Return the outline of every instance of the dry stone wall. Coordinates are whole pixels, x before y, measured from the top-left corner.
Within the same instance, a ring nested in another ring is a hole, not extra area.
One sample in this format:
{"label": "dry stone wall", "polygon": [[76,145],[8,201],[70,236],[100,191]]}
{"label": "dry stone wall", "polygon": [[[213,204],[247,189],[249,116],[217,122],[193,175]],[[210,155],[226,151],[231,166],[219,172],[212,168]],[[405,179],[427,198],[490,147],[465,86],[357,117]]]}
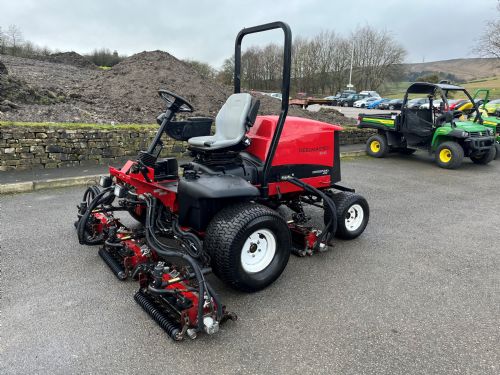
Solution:
{"label": "dry stone wall", "polygon": [[[131,128],[121,127],[101,129],[89,128],[62,128],[55,126],[8,126],[0,124],[0,171],[23,170],[35,168],[53,168],[95,164],[107,164],[129,156],[133,157],[137,155],[138,151],[146,148],[157,130],[157,126],[146,126],[142,128]],[[364,129],[348,128],[341,133],[341,144],[352,144],[365,142],[372,132]],[[184,152],[187,146],[182,142],[180,142],[164,137],[164,156],[178,156]]]}

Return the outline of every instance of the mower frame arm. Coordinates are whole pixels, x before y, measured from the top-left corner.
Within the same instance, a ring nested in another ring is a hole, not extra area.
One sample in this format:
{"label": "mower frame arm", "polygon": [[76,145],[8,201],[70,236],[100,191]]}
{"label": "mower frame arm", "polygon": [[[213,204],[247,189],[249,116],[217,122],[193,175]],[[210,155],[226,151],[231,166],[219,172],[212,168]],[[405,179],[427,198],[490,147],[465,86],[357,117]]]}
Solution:
{"label": "mower frame arm", "polygon": [[281,21],[277,21],[248,28],[244,28],[238,33],[235,44],[235,59],[234,90],[235,93],[240,93],[241,89],[241,44],[244,37],[249,34],[272,30],[281,28],[284,33],[284,46],[283,65],[282,88],[282,98],[280,115],[278,121],[264,165],[263,171],[263,175],[261,183],[261,194],[266,198],[268,194],[268,182],[270,170],[284,125],[288,110],[289,102],[291,67],[292,33],[289,25]]}

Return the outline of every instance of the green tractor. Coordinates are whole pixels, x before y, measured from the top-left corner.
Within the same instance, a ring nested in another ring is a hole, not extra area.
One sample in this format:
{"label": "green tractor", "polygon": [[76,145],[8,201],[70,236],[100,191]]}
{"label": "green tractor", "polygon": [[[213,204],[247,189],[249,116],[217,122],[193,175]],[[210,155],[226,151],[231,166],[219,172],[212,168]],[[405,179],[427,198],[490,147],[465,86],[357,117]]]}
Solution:
{"label": "green tractor", "polygon": [[[383,157],[390,151],[394,151],[404,154],[412,154],[418,149],[423,149],[434,155],[436,162],[440,167],[450,169],[458,168],[462,163],[464,157],[469,157],[475,164],[487,164],[495,158],[496,154],[495,137],[495,130],[484,125],[477,106],[473,104],[473,108],[466,114],[461,111],[450,111],[448,100],[450,94],[460,92],[466,95],[472,104],[474,101],[468,92],[462,87],[444,83],[437,84],[421,82],[417,82],[409,86],[405,95],[400,113],[382,114],[360,114],[358,120],[358,127],[376,129],[379,133],[369,138],[367,142],[367,154],[374,157]],[[429,107],[425,105],[419,108],[409,108],[408,103],[408,97],[412,94],[428,97]]]}

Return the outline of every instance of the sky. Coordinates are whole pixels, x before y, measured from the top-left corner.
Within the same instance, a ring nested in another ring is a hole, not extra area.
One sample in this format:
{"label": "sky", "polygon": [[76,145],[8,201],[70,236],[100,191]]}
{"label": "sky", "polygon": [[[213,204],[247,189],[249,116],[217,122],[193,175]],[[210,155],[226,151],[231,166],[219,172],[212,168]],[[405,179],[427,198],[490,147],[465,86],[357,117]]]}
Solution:
{"label": "sky", "polygon": [[[218,68],[234,51],[234,38],[241,28],[278,20],[286,22],[291,26],[293,36],[311,37],[324,30],[333,30],[337,33],[347,35],[357,27],[367,25],[386,30],[408,51],[406,62],[433,61],[474,56],[470,52],[486,21],[499,16],[495,9],[498,0],[459,1],[455,0],[235,0],[36,0],[0,0],[0,27],[5,30],[10,24],[15,24],[22,30],[24,38],[40,45],[63,51],[73,50],[80,53],[88,53],[97,48],[105,47],[127,55],[147,50],[164,50],[181,59],[193,59],[209,63]],[[244,45],[282,41],[282,34],[276,30],[262,35],[245,37]]]}

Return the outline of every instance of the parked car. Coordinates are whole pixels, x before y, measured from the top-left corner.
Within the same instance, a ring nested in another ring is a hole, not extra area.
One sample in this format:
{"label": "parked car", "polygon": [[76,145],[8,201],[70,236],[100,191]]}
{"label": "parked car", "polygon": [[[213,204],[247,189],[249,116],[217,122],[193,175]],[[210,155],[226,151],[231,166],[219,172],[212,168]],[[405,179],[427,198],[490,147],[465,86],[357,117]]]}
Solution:
{"label": "parked car", "polygon": [[338,103],[340,99],[344,99],[348,97],[353,94],[356,94],[356,92],[352,90],[345,90],[343,91],[338,93],[334,96],[330,96],[325,98],[326,99],[330,99],[332,100],[331,105],[334,106],[339,105]]}
{"label": "parked car", "polygon": [[407,103],[407,108],[412,109],[418,109],[421,105],[425,104],[428,100],[429,99],[423,98],[416,98],[409,100]]}
{"label": "parked car", "polygon": [[380,95],[375,91],[365,90],[358,93],[361,95],[365,95],[369,97],[376,97],[380,98]]}
{"label": "parked car", "polygon": [[[433,100],[433,108],[436,109],[440,109],[441,103],[443,103],[444,102],[440,99],[436,99],[438,100]],[[429,109],[430,107],[430,102],[427,102],[423,104],[418,108],[423,109]]]}
{"label": "parked car", "polygon": [[368,109],[372,109],[379,108],[380,104],[390,101],[389,99],[385,98],[378,98],[377,100],[373,101],[366,106]]}
{"label": "parked car", "polygon": [[401,109],[401,104],[402,106],[403,100],[401,99],[393,99],[386,102],[381,102],[383,103],[379,104],[378,109],[393,110],[397,110]]}
{"label": "parked car", "polygon": [[377,97],[367,97],[353,103],[353,107],[358,108],[364,108],[368,106],[371,103],[375,101],[379,101]]}
{"label": "parked car", "polygon": [[359,100],[363,99],[367,97],[366,95],[356,94],[352,94],[347,97],[338,99],[337,104],[338,106],[349,107],[353,107],[354,103],[355,102]]}

